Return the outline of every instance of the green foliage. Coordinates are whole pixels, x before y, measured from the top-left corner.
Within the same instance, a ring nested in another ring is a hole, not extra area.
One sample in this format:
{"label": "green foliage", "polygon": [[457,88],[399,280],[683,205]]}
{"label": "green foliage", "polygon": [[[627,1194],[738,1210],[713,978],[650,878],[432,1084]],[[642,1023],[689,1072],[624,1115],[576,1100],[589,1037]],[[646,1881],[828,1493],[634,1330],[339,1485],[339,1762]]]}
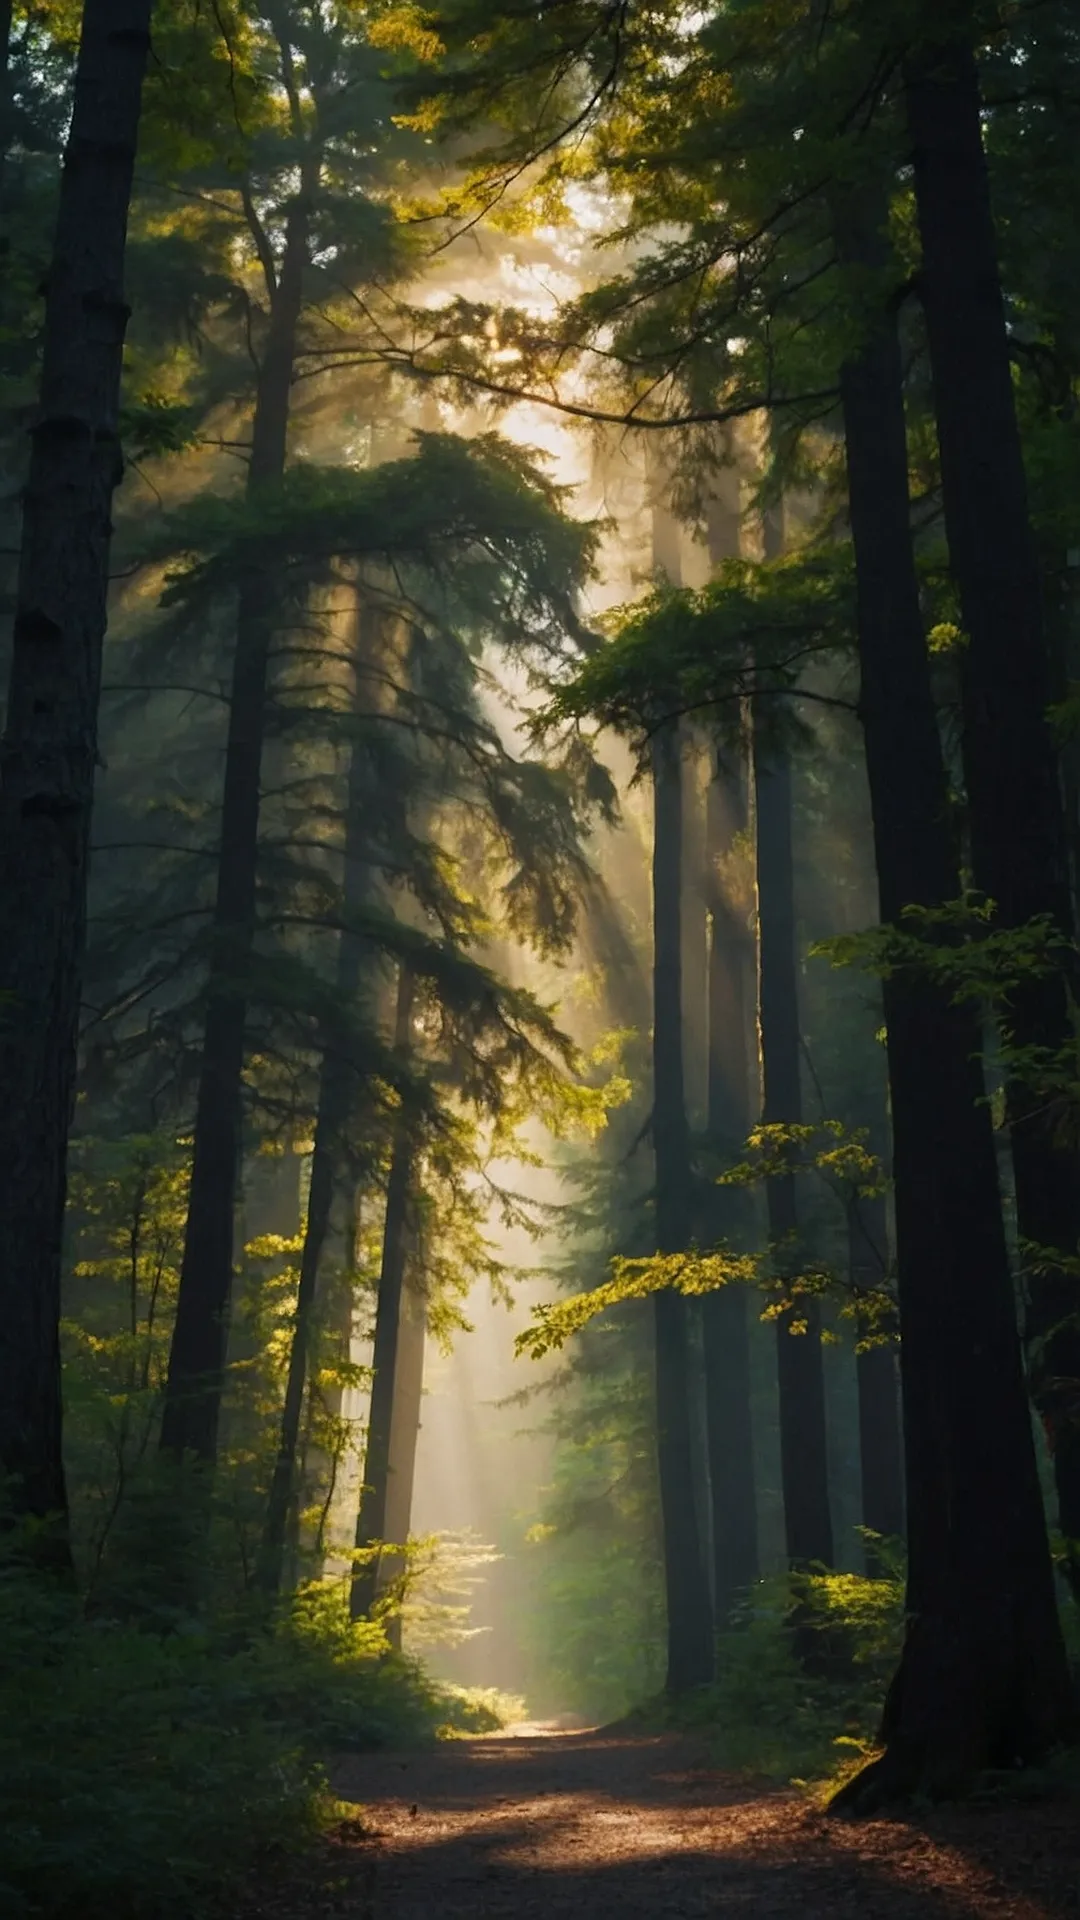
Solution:
{"label": "green foliage", "polygon": [[685,1252],[632,1257],[617,1256],[611,1261],[612,1278],[582,1293],[554,1303],[533,1308],[534,1324],[517,1336],[516,1352],[537,1359],[562,1347],[566,1341],[608,1308],[646,1297],[669,1288],[692,1297],[731,1283],[755,1284],[762,1270],[758,1257],[721,1250],[701,1252],[692,1249]]}
{"label": "green foliage", "polygon": [[538,1570],[542,1588],[534,1614],[525,1624],[531,1658],[538,1673],[538,1697],[562,1711],[574,1711],[590,1722],[608,1723],[625,1714],[628,1706],[656,1694],[663,1674],[663,1618],[660,1595],[661,1570],[657,1561],[645,1561],[636,1523],[646,1516],[624,1507],[618,1525],[594,1519],[587,1551],[581,1540],[536,1541],[534,1552],[545,1557]]}
{"label": "green foliage", "polygon": [[642,601],[609,617],[610,643],[591,654],[555,694],[546,716],[550,724],[589,717],[639,739],[671,715],[704,714],[721,737],[738,731],[743,701],[752,694],[769,701],[798,687],[815,656],[851,648],[855,628],[851,552],[839,547],[818,549],[766,564],[727,560],[710,583],[699,591],[660,589]]}
{"label": "green foliage", "polygon": [[[721,1245],[690,1248],[678,1253],[612,1257],[609,1278],[579,1293],[533,1309],[533,1324],[517,1337],[516,1352],[537,1359],[559,1350],[602,1312],[670,1288],[691,1299],[727,1285],[753,1286],[767,1296],[761,1317],[773,1319],[797,1306],[800,1299],[815,1295],[837,1295],[842,1316],[857,1320],[862,1345],[894,1336],[895,1302],[887,1285],[853,1294],[847,1276],[807,1260],[799,1249],[777,1245],[750,1253]],[[849,1129],[840,1121],[796,1125],[762,1124],[753,1129],[743,1149],[747,1157],[718,1176],[719,1186],[753,1187],[787,1171],[814,1172],[846,1208],[884,1191],[885,1177],[880,1160],[868,1149],[866,1129]],[[793,1334],[802,1331],[797,1316],[789,1326]]]}
{"label": "green foliage", "polygon": [[643,1318],[631,1308],[619,1323],[592,1330],[579,1345],[575,1372],[565,1380],[549,1421],[556,1441],[550,1484],[543,1491],[541,1518],[527,1534],[531,1599],[521,1626],[530,1657],[530,1693],[544,1712],[573,1710],[592,1722],[608,1722],[657,1691],[662,1682],[664,1650],[663,1582],[656,1484],[650,1356]]}
{"label": "green foliage", "polygon": [[430,1680],[414,1662],[388,1654],[382,1621],[350,1621],[346,1585],[338,1579],[306,1583],[295,1594],[278,1628],[256,1644],[260,1681],[286,1725],[299,1729],[306,1750],[324,1757],[333,1751],[366,1750],[390,1744],[419,1744],[448,1732],[490,1731],[501,1722],[492,1702],[463,1689],[445,1689]]}
{"label": "green foliage", "polygon": [[[739,1622],[719,1639],[716,1682],[673,1709],[680,1722],[705,1729],[714,1763],[723,1771],[780,1784],[814,1782],[834,1778],[856,1756],[862,1759],[875,1745],[884,1689],[895,1667],[903,1629],[904,1582],[899,1552],[894,1548],[889,1576],[872,1580],[852,1573],[823,1573],[795,1578],[778,1576],[760,1583],[744,1601]],[[889,1557],[888,1542],[876,1544]]]}
{"label": "green foliage", "polygon": [[527,1716],[526,1703],[522,1697],[493,1687],[460,1687],[445,1684],[439,1691],[447,1704],[450,1717],[437,1728],[439,1739],[470,1739],[523,1722]]}
{"label": "green foliage", "polygon": [[93,1592],[101,1576],[121,1510],[145,1464],[154,1438],[178,1283],[189,1176],[186,1148],[167,1134],[128,1135],[119,1140],[76,1138],[69,1193],[72,1259],[62,1332],[65,1373],[66,1445],[74,1471],[73,1530],[88,1589]]}
{"label": "green foliage", "polygon": [[120,427],[122,442],[128,455],[136,461],[166,454],[187,451],[194,443],[194,416],[191,407],[172,400],[162,394],[151,391],[132,398],[121,410]]}
{"label": "green foliage", "polygon": [[82,1614],[72,1598],[37,1584],[9,1560],[0,1572],[0,1901],[6,1914],[54,1920],[174,1920],[229,1913],[237,1890],[252,1869],[310,1840],[331,1811],[319,1764],[330,1751],[433,1739],[440,1732],[485,1731],[499,1724],[502,1702],[434,1687],[411,1662],[388,1655],[381,1626],[349,1623],[344,1589],[321,1585],[302,1589],[278,1626],[239,1637],[190,1628],[164,1636]]}
{"label": "green foliage", "polygon": [[792,1169],[811,1168],[860,1196],[879,1194],[884,1190],[884,1171],[879,1160],[868,1149],[866,1129],[849,1130],[841,1121],[825,1120],[815,1123],[761,1123],[752,1130],[746,1143],[747,1159],[718,1176],[720,1185],[750,1185]]}
{"label": "green foliage", "polygon": [[742,1255],[726,1249],[612,1258],[610,1279],[582,1293],[533,1308],[533,1324],[516,1337],[516,1352],[536,1360],[559,1350],[595,1318],[610,1309],[670,1289],[692,1299],[727,1285],[748,1285],[760,1290],[766,1297],[760,1313],[763,1320],[772,1320],[796,1310],[787,1330],[795,1336],[807,1330],[797,1311],[800,1302],[814,1296],[839,1298],[841,1316],[858,1322],[860,1347],[889,1342],[895,1337],[896,1304],[887,1286],[852,1293],[846,1276],[822,1265],[811,1265],[779,1244],[766,1251]]}
{"label": "green foliage", "polygon": [[595,540],[589,528],[562,513],[559,494],[529,457],[492,433],[469,442],[454,434],[418,433],[414,456],[370,468],[293,466],[277,490],[263,490],[257,498],[201,494],[145,537],[146,558],[183,557],[165,589],[165,604],[199,604],[231,587],[243,564],[264,563],[271,550],[287,593],[296,596],[316,581],[335,580],[344,561],[366,561],[413,569],[416,578],[442,584],[477,637],[497,636],[556,655],[581,634],[572,599],[588,568]]}
{"label": "green foliage", "polygon": [[[273,1230],[245,1222],[201,1623],[164,1636],[129,1623],[163,1618],[153,1552],[165,1489],[149,1474],[183,1235],[195,1031],[201,1025],[221,729],[237,581],[272,564],[279,592],[261,828],[257,953],[248,978],[247,1167],[284,1145],[290,1174],[315,1129],[320,1060],[336,1056],[356,1080],[356,1112],[335,1143],[339,1189],[313,1337],[292,1575],[322,1564],[338,1467],[356,1444],[345,1398],[366,1376],[351,1354],[348,1308],[370,1308],[391,1136],[405,1111],[425,1188],[412,1209],[434,1336],[460,1331],[469,1281],[506,1285],[488,1219],[522,1225],[523,1205],[490,1172],[535,1116],[561,1137],[602,1130],[632,1081],[589,1076],[543,1000],[506,980],[491,953],[505,934],[565,957],[589,874],[584,835],[614,801],[581,723],[613,727],[642,747],[672,713],[700,715],[718,739],[742,725],[748,698],[806,739],[805,713],[848,714],[856,606],[835,433],[836,369],[918,264],[890,34],[905,9],[770,0],[632,9],[589,0],[494,9],[484,0],[281,7],[264,14],[216,4],[158,8],[132,227],[124,446],[138,467],[121,506],[121,576],[137,560],[114,623],[119,682],[152,681],[151,705],[123,712],[97,818],[130,854],[125,893],[100,859],[87,1072],[73,1204],[65,1347],[75,1538],[94,1621],[12,1575],[0,1593],[0,1660],[12,1709],[0,1736],[0,1785],[13,1837],[1,1892],[28,1913],[186,1914],[225,1900],[248,1859],[311,1831],[321,1803],[313,1756],[329,1747],[491,1727],[501,1703],[446,1695],[347,1618],[340,1586],[304,1583],[280,1622],[252,1624],[250,1585],[292,1338],[303,1212],[298,1179]],[[767,1318],[839,1283],[798,1247],[643,1254],[639,1192],[603,1142],[592,1162],[609,1214],[577,1225],[560,1302],[539,1310],[518,1351],[538,1357],[576,1339],[557,1416],[556,1468],[534,1539],[543,1666],[564,1700],[605,1716],[658,1685],[661,1606],[646,1296],[742,1283],[763,1290]],[[441,396],[579,393],[585,414],[676,419],[674,504],[699,523],[730,419],[773,410],[756,508],[810,480],[818,519],[807,547],[779,562],[731,561],[701,591],[655,591],[590,635],[577,604],[598,547],[538,458],[491,434],[417,433],[407,458],[381,458],[379,435],[441,414],[408,407],[398,376],[444,374]],[[981,56],[1000,93],[986,114],[1035,517],[1063,628],[1077,518],[1077,249],[1059,214],[1077,183],[1058,74],[1075,77],[1075,34],[1030,8]],[[756,1588],[697,1712],[714,1730],[721,1764],[781,1779],[829,1770],[838,1739],[862,1748],[899,1633],[900,1584],[836,1575]],[[77,8],[48,0],[15,13],[10,281],[0,312],[2,393],[23,407],[38,350],[35,302],[57,179]],[[453,294],[440,309],[397,299],[429,238],[481,221],[518,234],[539,216],[567,241],[570,194],[590,182],[609,194],[593,285],[543,319]],[[1064,961],[1049,924],[1003,932],[986,903],[966,902],[814,949],[880,973],[923,967],[956,996],[1001,1009],[1016,985]],[[256,498],[234,485],[299,181],[310,204],[290,430],[295,465]],[[949,698],[966,642],[940,556],[939,479],[918,321],[902,302],[929,649]],[[830,1122],[757,1130],[721,1183],[749,1188],[795,1167],[845,1206],[882,1189],[864,1131]],[[894,256],[880,275],[842,272],[832,244],[834,196],[885,170]],[[547,760],[516,758],[486,711],[491,649],[548,707],[528,720]],[[397,626],[366,684],[333,594],[373,580]],[[383,1039],[385,978],[405,962],[418,980],[408,1062]],[[1023,1061],[1006,1040],[1002,1061],[1080,1112],[1075,1059]],[[365,898],[349,897],[340,871],[353,801],[364,823]],[[444,193],[433,184],[431,135],[439,128],[473,144]],[[360,985],[338,992],[334,963],[349,942],[363,951]],[[890,1331],[886,1287],[844,1308]],[[794,1643],[796,1615],[830,1670],[810,1679]],[[820,804],[836,818],[841,755],[831,740]],[[1056,709],[1063,736],[1076,730],[1075,689]],[[368,770],[360,800],[345,802],[350,765]],[[413,1543],[402,1586],[430,1546]],[[436,1628],[457,1609],[427,1601]]]}
{"label": "green foliage", "polygon": [[[651,1316],[639,1301],[629,1301],[589,1320],[567,1345],[556,1375],[526,1373],[520,1401],[534,1408],[552,1442],[552,1463],[524,1544],[527,1595],[521,1630],[529,1661],[529,1697],[535,1711],[557,1713],[572,1709],[590,1721],[609,1721],[658,1689],[663,1675],[664,1600],[655,1438]],[[544,1272],[569,1305],[609,1279],[611,1252],[647,1246],[647,1165],[639,1155],[647,1084],[644,1035],[636,1026],[643,1013],[641,957],[632,942],[633,923],[621,920],[606,889],[598,888],[583,904],[588,952],[596,955],[597,972],[579,1016],[590,1021],[594,1060],[601,1071],[616,1065],[631,1097],[611,1115],[610,1127],[587,1146],[564,1149],[557,1158],[571,1201],[560,1209],[547,1238]],[[622,1024],[614,1033],[605,1023],[615,1016]],[[542,1324],[532,1330],[548,1346]],[[518,1352],[533,1351],[527,1335]]]}
{"label": "green foliage", "polygon": [[972,893],[936,908],[913,905],[903,908],[900,924],[873,928],[817,942],[811,952],[829,959],[837,966],[859,965],[883,978],[912,969],[931,976],[958,1001],[968,1000],[1000,1008],[1024,981],[1058,970],[1070,943],[1048,915],[1039,916],[1018,927],[995,926],[996,904]]}

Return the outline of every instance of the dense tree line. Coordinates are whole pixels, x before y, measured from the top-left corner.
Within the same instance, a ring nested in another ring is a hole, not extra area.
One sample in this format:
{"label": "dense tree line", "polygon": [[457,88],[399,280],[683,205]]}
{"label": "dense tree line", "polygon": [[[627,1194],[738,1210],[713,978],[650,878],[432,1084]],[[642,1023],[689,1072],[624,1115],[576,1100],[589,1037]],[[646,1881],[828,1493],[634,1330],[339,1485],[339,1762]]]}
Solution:
{"label": "dense tree line", "polygon": [[[896,1535],[906,1539],[906,1633],[883,1707],[880,1755],[841,1792],[844,1806],[964,1790],[981,1769],[1038,1760],[1077,1731],[1061,1621],[1080,1555],[1080,1350],[1074,1294],[1080,1233],[1073,1001],[1080,823],[1075,763],[1078,32],[1065,5],[617,4],[194,8],[85,0],[77,50],[62,9],[13,9],[3,61],[3,470],[8,483],[10,663],[0,782],[0,1449],[11,1550],[103,1609],[166,1626],[238,1608],[260,1633],[310,1580],[337,1582],[355,1622],[400,1616],[426,1331],[451,1337],[472,1283],[504,1284],[492,1222],[548,1232],[564,1288],[521,1345],[567,1352],[554,1415],[585,1487],[593,1459],[619,1459],[605,1578],[625,1585],[635,1684],[705,1688],[766,1567],[766,1482],[775,1477],[792,1648],[810,1675],[834,1658],[811,1619],[814,1576],[851,1560],[847,1481],[859,1484],[866,1574],[884,1580]],[[519,401],[592,438],[599,491],[617,456],[634,478],[620,533],[637,566],[626,605],[593,617],[615,536],[497,425]],[[462,292],[467,247],[493,287],[505,260],[553,259],[575,233],[576,284],[535,306]],[[539,1122],[573,1201],[558,1227],[495,1175]],[[557,981],[591,970],[598,1004],[559,1011],[519,982],[526,951]],[[580,1596],[590,1550],[572,1477],[554,1501]],[[610,768],[629,747],[638,776],[620,797]],[[633,867],[638,912],[606,867]],[[859,1471],[838,1473],[838,1422]]]}
{"label": "dense tree line", "polygon": [[[1074,1245],[1070,1129],[1051,1084],[1070,1053],[1066,952],[1072,939],[1064,794],[1049,717],[1053,668],[1041,611],[1047,587],[1023,471],[1022,414],[991,189],[996,130],[1054,120],[1037,74],[1048,53],[1067,63],[1072,35],[1061,14],[985,21],[978,10],[762,9],[748,3],[688,20],[679,9],[552,8],[545,40],[526,54],[508,17],[482,46],[468,5],[436,14],[452,56],[441,96],[449,118],[497,100],[506,136],[489,178],[554,144],[556,176],[588,126],[591,164],[618,190],[631,263],[570,306],[551,330],[501,315],[501,337],[519,356],[506,387],[540,393],[568,360],[602,368],[593,413],[672,434],[693,505],[708,488],[710,432],[757,410],[773,418],[764,490],[764,569],[781,565],[769,536],[771,505],[826,464],[828,505],[805,547],[812,593],[828,556],[840,625],[855,645],[883,927],[929,929],[928,948],[962,941],[962,877],[969,872],[1000,930],[996,1006],[1026,1314],[1029,1383],[1050,1430],[1063,1531],[1069,1539],[1073,1309],[1062,1282]],[[907,1465],[910,1629],[885,1719],[886,1755],[849,1797],[952,1782],[1006,1750],[1040,1749],[1069,1733],[1072,1716],[1015,1330],[1014,1294],[981,1070],[975,997],[903,943],[883,962]],[[733,579],[690,604],[661,598],[583,678],[563,709],[654,732],[671,712],[725,711],[744,686],[752,709],[800,687],[806,671],[757,644],[751,584]],[[757,792],[762,991],[767,1117],[798,1123],[798,1084],[778,1085],[791,998],[773,987],[771,887],[760,893],[763,836],[783,873],[783,744],[767,749]],[[953,608],[959,718],[957,764],[942,729],[927,640],[934,594]],[[421,351],[465,383],[491,378],[448,311]],[[778,1253],[797,1226],[782,1160],[768,1179]],[[520,74],[546,73],[548,119],[539,140]],[[1008,291],[1036,336],[1038,293],[1022,280]],[[920,513],[912,496],[913,436],[926,474]],[[1029,975],[1017,949],[1026,937],[1045,944]],[[804,1433],[796,1458],[805,1476],[814,1453]],[[828,631],[812,599],[802,619]],[[1055,112],[1074,112],[1066,86]]]}

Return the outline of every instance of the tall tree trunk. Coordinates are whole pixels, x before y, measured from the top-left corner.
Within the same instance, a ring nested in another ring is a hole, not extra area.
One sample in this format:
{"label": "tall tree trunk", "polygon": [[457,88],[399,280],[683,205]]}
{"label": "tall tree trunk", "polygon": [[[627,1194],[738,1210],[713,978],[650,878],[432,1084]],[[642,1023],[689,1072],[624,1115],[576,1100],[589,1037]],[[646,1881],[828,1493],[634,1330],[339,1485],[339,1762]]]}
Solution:
{"label": "tall tree trunk", "polygon": [[[885,1754],[838,1795],[838,1804],[861,1811],[920,1790],[936,1796],[962,1790],[979,1768],[1035,1757],[1072,1732],[1073,1713],[1021,1366],[1014,1299],[1002,1223],[990,1118],[984,1103],[977,1022],[919,966],[883,981],[892,1118],[909,1553],[908,1629],[884,1716]],[[933,907],[955,897],[958,879],[948,820],[947,787],[924,638],[909,523],[908,470],[900,349],[894,311],[871,315],[864,347],[841,371],[851,520],[856,559],[861,698],[882,920],[894,926],[910,902]],[[836,213],[837,247],[863,284],[887,272],[886,208],[852,204]]]}
{"label": "tall tree trunk", "polygon": [[332,1103],[332,1057],[329,1050],[323,1054],[311,1179],[278,1449],[269,1495],[257,1571],[257,1585],[268,1595],[277,1595],[282,1585],[287,1535],[296,1498],[301,1424],[316,1311],[319,1270],[329,1226],[333,1200],[336,1132]]}
{"label": "tall tree trunk", "polygon": [[[329,1032],[321,1058],[309,1196],[279,1447],[268,1501],[260,1561],[260,1584],[266,1592],[277,1593],[281,1585],[287,1528],[296,1497],[300,1427],[317,1306],[320,1270],[329,1234],[346,1144],[345,1135],[354,1103],[355,1076],[342,1034]],[[335,988],[335,1004],[350,1017],[355,1013],[363,970],[364,942],[348,924],[368,895],[368,868],[365,858],[369,837],[367,801],[369,773],[360,745],[351,745],[346,793],[342,896],[345,924],[338,943]],[[364,608],[359,611],[355,671],[358,694],[370,642]]]}
{"label": "tall tree trunk", "polygon": [[[655,1160],[656,1249],[660,1254],[684,1251],[691,1228],[694,1193],[683,1079],[681,981],[682,820],[681,767],[677,726],[670,723],[656,733],[653,752],[654,832],[653,880],[654,987],[652,1128]],[[657,1437],[667,1604],[667,1690],[674,1693],[705,1683],[712,1677],[714,1654],[709,1584],[694,1495],[694,1457],[689,1380],[690,1355],[687,1300],[670,1288],[654,1295]]]}
{"label": "tall tree trunk", "polygon": [[[714,1603],[718,1625],[726,1624],[738,1599],[758,1578],[757,1510],[751,1405],[749,1306],[745,1289],[732,1285],[703,1296],[702,1309],[712,1521]],[[746,761],[735,767],[721,760],[709,795],[708,826],[710,873],[708,988],[708,1133],[714,1149],[737,1154],[753,1125],[748,1043],[752,1006],[747,929],[727,898],[718,867],[746,821]],[[708,1236],[742,1248],[748,1245],[752,1228],[752,1204],[746,1190],[717,1186],[710,1195]]]}
{"label": "tall tree trunk", "polygon": [[701,736],[686,726],[682,729],[683,867],[681,957],[684,1094],[692,1136],[703,1132],[707,1124],[708,1102],[708,904],[706,892],[708,787],[701,778],[707,769]]}
{"label": "tall tree trunk", "polygon": [[[904,1537],[903,1452],[896,1359],[892,1345],[878,1343],[859,1352],[856,1359],[860,1461],[862,1488],[862,1522],[865,1528],[887,1540]],[[881,1288],[888,1264],[888,1226],[886,1198],[882,1194],[857,1198],[848,1208],[849,1281],[855,1296]],[[881,1562],[870,1543],[866,1546],[867,1571],[873,1574],[881,1570]],[[859,1328],[860,1334],[871,1331],[864,1321]]]}
{"label": "tall tree trunk", "polygon": [[[13,10],[12,0],[0,0],[0,208],[2,208],[5,183],[6,164],[12,141],[12,127],[11,34]],[[140,73],[140,101],[141,97],[141,77]],[[143,17],[148,20],[148,13]]]}
{"label": "tall tree trunk", "polygon": [[[215,1460],[227,1340],[227,1321],[233,1274],[235,1201],[242,1128],[242,1082],[247,1004],[246,982],[255,939],[260,773],[265,731],[269,650],[279,613],[273,554],[263,551],[253,560],[240,582],[221,821],[221,835],[201,1071],[197,1094],[190,1198],[161,1432],[162,1452],[179,1459],[188,1453],[207,1465]],[[269,330],[257,384],[248,481],[248,497],[255,501],[279,484],[285,469],[291,389],[317,163],[305,164],[298,194],[289,207],[282,267],[272,301]]]}
{"label": "tall tree trunk", "polygon": [[[415,1246],[402,1292],[390,1441],[386,1517],[386,1539],[395,1547],[404,1548],[409,1540],[422,1405],[427,1303],[421,1284],[420,1262]],[[384,1554],[380,1567],[380,1585],[384,1588],[392,1584],[406,1567],[403,1552]],[[395,1613],[388,1624],[388,1637],[392,1646],[400,1652],[402,1641],[401,1613]]]}
{"label": "tall tree trunk", "polygon": [[[1003,925],[1016,928],[1044,914],[1068,940],[1073,932],[1068,840],[1055,748],[1047,718],[1051,687],[1038,560],[1029,515],[983,142],[978,76],[970,33],[934,39],[933,27],[906,66],[906,97],[923,256],[919,282],[929,341],[949,552],[968,640],[961,661],[964,773],[969,796],[973,874],[977,885],[996,902]],[[1080,1594],[1080,1327],[1075,1276],[1067,1269],[1080,1247],[1080,1164],[1057,1101],[1039,1087],[1036,1073],[1028,1083],[1015,1073],[1006,1088],[1020,1240],[1040,1251],[1025,1262],[1029,1380],[1052,1445],[1062,1528],[1067,1539],[1074,1587]],[[1075,1046],[1068,981],[1062,968],[1028,980],[1010,996],[1004,1019],[1010,1037],[1020,1049],[1071,1057]]]}
{"label": "tall tree trunk", "polygon": [[24,500],[6,731],[0,751],[0,1299],[0,1469],[14,1511],[60,1523],[40,1537],[43,1557],[67,1565],[58,1324],[68,1136],[73,1105],[102,652],[106,623],[112,496],[123,472],[117,417],[127,310],[122,293],[126,232],[149,31],[149,0],[86,0],[47,295],[40,397]]}
{"label": "tall tree trunk", "polygon": [[[363,1476],[355,1538],[356,1547],[368,1556],[354,1565],[349,1608],[354,1621],[369,1616],[379,1589],[380,1557],[373,1549],[386,1540],[391,1446],[404,1282],[408,1256],[410,1196],[413,1170],[413,1144],[407,1115],[402,1115],[396,1127],[389,1172],[373,1353],[373,1378]],[[400,967],[394,1043],[404,1063],[408,1054],[414,982],[410,968],[403,962]]]}
{"label": "tall tree trunk", "polygon": [[[719,753],[707,800],[706,839],[708,942],[707,1130],[713,1149],[732,1156],[739,1154],[754,1122],[749,1043],[753,1025],[752,949],[745,918],[733,910],[722,869],[747,826],[749,765],[745,735],[736,748]],[[730,1286],[705,1295],[701,1302],[712,1523],[714,1607],[719,1627],[729,1622],[736,1602],[759,1576],[756,1492],[751,1405],[749,1303],[744,1289]],[[706,1235],[745,1249],[752,1235],[752,1203],[745,1189],[715,1186],[708,1196]],[[741,551],[737,483],[725,473],[710,498],[707,525],[709,555],[714,567]]]}
{"label": "tall tree trunk", "polygon": [[[684,831],[683,770],[678,725],[662,728],[654,742],[652,776],[654,807],[653,892],[653,1119],[656,1249],[661,1253],[685,1250],[692,1230],[694,1187],[685,1082],[683,998]],[[714,1634],[708,1574],[696,1489],[690,1309],[687,1300],[674,1289],[653,1296],[658,1465],[664,1550],[667,1627],[666,1689],[674,1693],[708,1682],[714,1671]],[[681,542],[678,524],[663,503],[664,469],[649,449],[649,478],[652,491],[652,557],[655,571],[675,587],[681,583]]]}
{"label": "tall tree trunk", "polygon": [[[762,1118],[766,1125],[797,1126],[802,1120],[799,1010],[792,832],[792,785],[790,757],[782,740],[762,740],[763,718],[758,709],[754,719],[754,768],[757,827],[757,878],[759,941],[759,1016],[762,1069]],[[833,1562],[832,1526],[829,1503],[826,1409],[819,1302],[806,1296],[777,1319],[781,1462],[787,1558],[793,1571]],[[767,1180],[766,1193],[770,1237],[779,1274],[798,1256],[798,1209],[795,1170],[788,1168]]]}

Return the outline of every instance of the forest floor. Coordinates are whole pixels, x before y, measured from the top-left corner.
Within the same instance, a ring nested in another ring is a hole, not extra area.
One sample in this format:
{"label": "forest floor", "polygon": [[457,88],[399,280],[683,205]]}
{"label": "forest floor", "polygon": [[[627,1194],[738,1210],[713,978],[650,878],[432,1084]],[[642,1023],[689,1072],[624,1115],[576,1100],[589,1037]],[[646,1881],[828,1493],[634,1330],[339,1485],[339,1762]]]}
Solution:
{"label": "forest floor", "polygon": [[863,1824],[832,1820],[794,1793],[755,1789],[711,1770],[702,1741],[610,1731],[563,1734],[534,1729],[441,1744],[435,1751],[350,1757],[337,1767],[332,1785],[360,1815],[329,1842],[319,1874],[291,1890],[285,1883],[257,1902],[253,1914],[274,1920],[510,1920],[781,1920],[1024,1920],[1051,1920],[1080,1914],[1080,1810],[1074,1801],[1017,1802],[1003,1799]]}

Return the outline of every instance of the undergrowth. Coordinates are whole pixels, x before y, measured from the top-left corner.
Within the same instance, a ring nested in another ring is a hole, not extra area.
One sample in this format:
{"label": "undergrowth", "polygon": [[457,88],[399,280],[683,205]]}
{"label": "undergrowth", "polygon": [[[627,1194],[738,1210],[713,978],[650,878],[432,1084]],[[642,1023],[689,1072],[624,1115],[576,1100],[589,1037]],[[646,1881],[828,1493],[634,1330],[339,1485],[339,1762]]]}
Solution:
{"label": "undergrowth", "polygon": [[[679,1727],[704,1733],[716,1768],[754,1783],[797,1786],[823,1805],[876,1753],[882,1706],[900,1654],[904,1624],[904,1573],[902,1548],[871,1536],[887,1570],[878,1578],[824,1571],[802,1577],[776,1576],[760,1582],[747,1597],[732,1628],[719,1637],[715,1683],[674,1700],[656,1700],[630,1717],[639,1725]],[[1040,1766],[983,1774],[973,1797],[981,1799],[1035,1800],[1075,1795],[1080,1785],[1080,1753],[1071,1748],[1051,1754]],[[1063,1620],[1071,1652],[1080,1646],[1080,1613],[1063,1594]]]}
{"label": "undergrowth", "polygon": [[0,1912],[56,1920],[184,1920],[230,1911],[230,1899],[257,1862],[303,1845],[333,1813],[319,1761],[331,1751],[427,1741],[445,1733],[488,1731],[500,1723],[498,1700],[437,1686],[413,1663],[389,1652],[380,1626],[349,1623],[342,1587],[309,1586],[277,1624],[244,1634],[191,1626],[167,1633],[86,1616],[74,1598],[10,1565],[0,1571]]}
{"label": "undergrowth", "polygon": [[668,1724],[705,1731],[716,1767],[744,1778],[784,1784],[835,1784],[873,1749],[882,1701],[897,1658],[903,1627],[903,1579],[899,1564],[882,1578],[824,1572],[796,1579],[780,1576],[761,1581],[745,1600],[737,1623],[719,1638],[716,1679],[712,1685],[650,1711]]}

